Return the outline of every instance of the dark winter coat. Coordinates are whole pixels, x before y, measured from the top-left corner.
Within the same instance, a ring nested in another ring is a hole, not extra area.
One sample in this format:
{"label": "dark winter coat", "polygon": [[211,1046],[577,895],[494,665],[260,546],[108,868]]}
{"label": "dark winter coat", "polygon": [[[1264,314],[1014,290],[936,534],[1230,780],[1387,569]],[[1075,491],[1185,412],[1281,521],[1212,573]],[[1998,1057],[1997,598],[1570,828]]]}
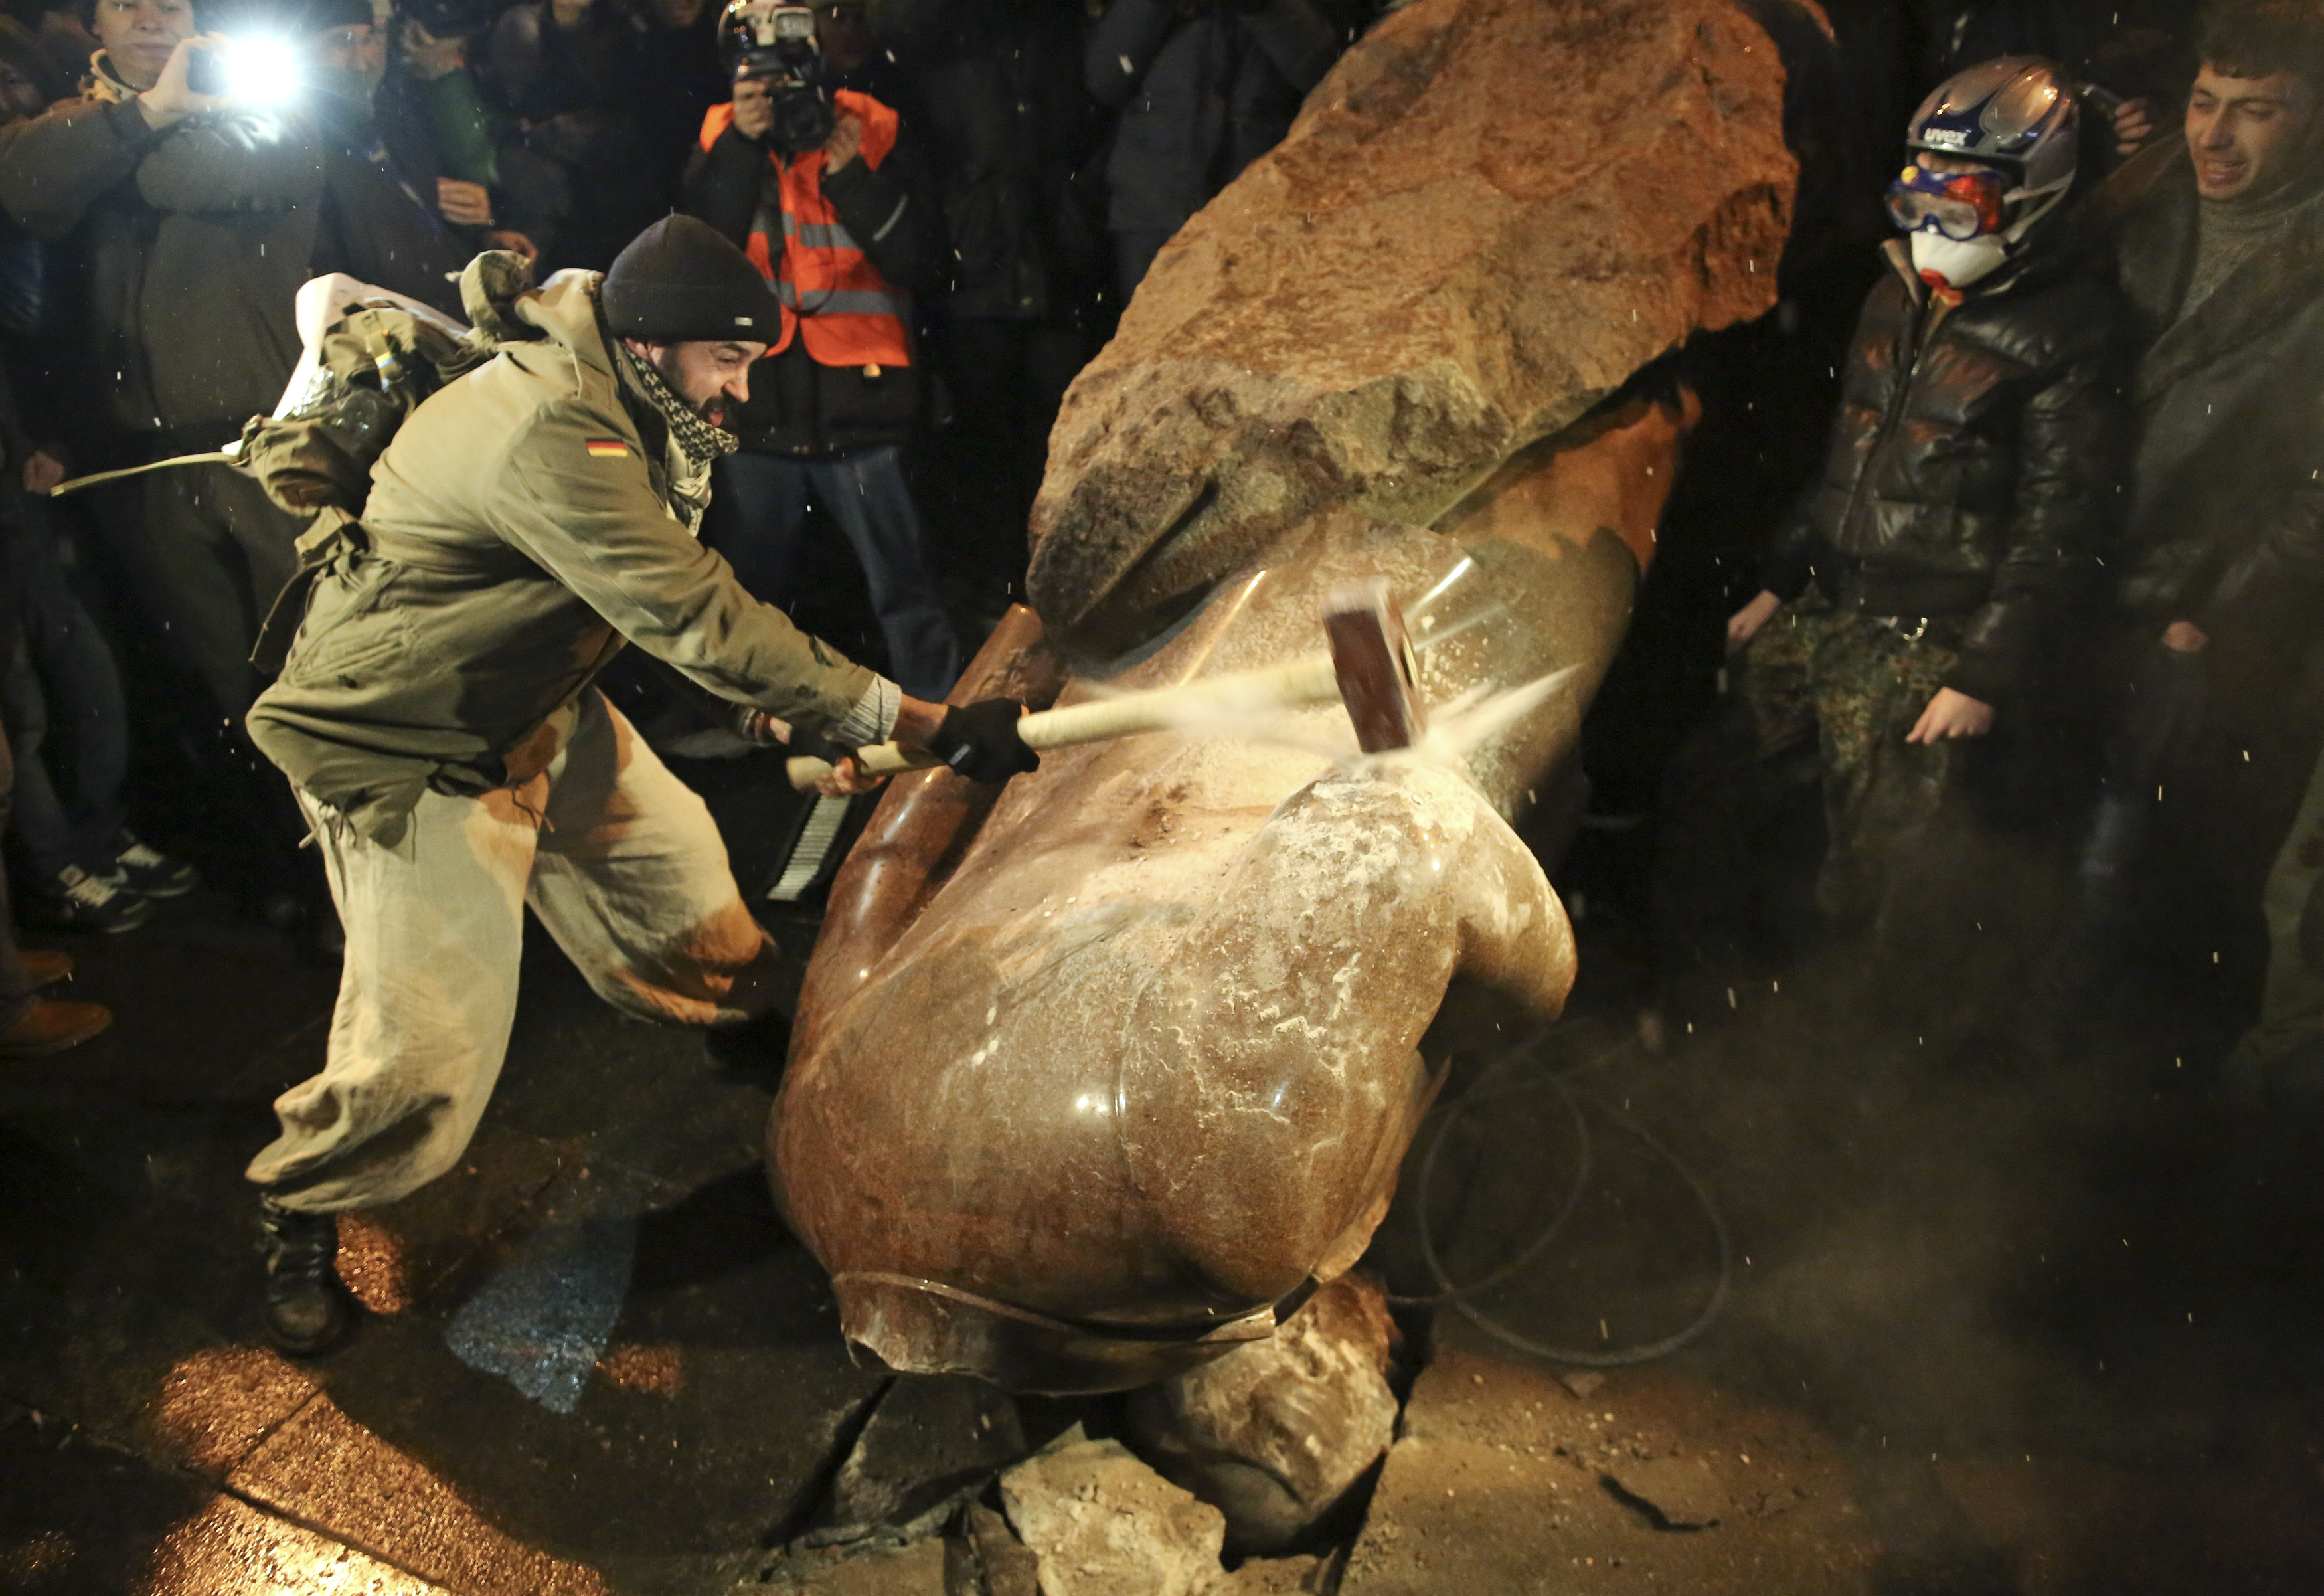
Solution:
{"label": "dark winter coat", "polygon": [[326,183],[314,261],[315,272],[344,271],[364,282],[418,299],[456,317],[463,314],[456,278],[474,254],[473,242],[443,220],[437,208],[438,170],[433,145],[423,125],[362,115],[349,106],[346,115],[325,122]]}
{"label": "dark winter coat", "polygon": [[[761,359],[751,371],[751,398],[726,423],[752,451],[813,458],[904,441],[919,416],[920,381],[918,367],[825,367],[807,355],[804,338],[795,337],[785,351]],[[888,283],[911,293],[923,293],[942,284],[943,227],[908,125],[876,171],[861,157],[824,179],[824,191],[844,227]],[[707,151],[698,151],[687,171],[682,208],[745,247],[761,202],[776,207],[776,175],[765,146],[728,126]]]}
{"label": "dark winter coat", "polygon": [[1088,22],[1078,0],[918,0],[890,6],[881,15],[894,32],[915,93],[907,118],[916,112],[946,222],[952,279],[945,309],[952,317],[1035,320],[1061,318],[1096,280],[1103,222],[1076,180],[1098,143],[1097,109],[1081,81]]}
{"label": "dark winter coat", "polygon": [[84,370],[108,427],[130,434],[208,429],[223,442],[251,415],[272,411],[300,353],[292,299],[309,272],[324,183],[324,156],[317,130],[303,118],[249,115],[195,116],[158,133],[147,125],[136,103],[79,99],[0,131],[0,206],[37,238],[62,242],[58,281],[74,284]]}
{"label": "dark winter coat", "polygon": [[2308,640],[2324,597],[2324,198],[2297,214],[2283,245],[2255,252],[2182,320],[2176,316],[2193,262],[2199,203],[2183,142],[2173,138],[2140,154],[2093,198],[2094,219],[2116,243],[2122,281],[2144,335],[2132,392],[2141,426],[2126,528],[2134,563],[2119,591],[2124,607],[2144,625],[2190,619],[2209,633]]}
{"label": "dark winter coat", "polygon": [[1823,474],[1777,541],[1766,586],[1788,599],[1813,581],[1840,605],[1882,616],[1960,618],[1960,663],[1946,685],[1990,703],[2018,687],[2038,642],[2089,575],[2115,516],[2129,425],[2119,370],[2126,316],[2113,284],[2061,260],[2028,265],[2014,281],[1948,308],[1912,274],[1902,244],[1891,244],[1892,272],[1868,296],[1851,349]]}
{"label": "dark winter coat", "polygon": [[706,111],[732,97],[732,85],[719,55],[716,40],[722,4],[706,0],[695,22],[682,28],[669,27],[641,5],[628,16],[622,69],[616,88],[615,101],[635,130],[655,216],[677,203],[684,171]]}
{"label": "dark winter coat", "polygon": [[1268,0],[1249,9],[1215,2],[1185,18],[1167,0],[1114,0],[1091,33],[1085,53],[1085,84],[1098,104],[1121,112],[1107,175],[1110,197],[1108,225],[1113,231],[1172,234],[1256,159],[1280,142],[1295,119],[1305,96],[1326,74],[1342,47],[1342,37],[1309,0]]}
{"label": "dark winter coat", "polygon": [[510,198],[510,224],[535,233],[544,273],[570,266],[603,271],[628,242],[667,211],[666,171],[647,147],[628,73],[638,45],[631,16],[612,0],[596,0],[578,27],[557,27],[545,0],[514,5],[503,14],[487,43],[485,77],[519,125],[497,162]]}

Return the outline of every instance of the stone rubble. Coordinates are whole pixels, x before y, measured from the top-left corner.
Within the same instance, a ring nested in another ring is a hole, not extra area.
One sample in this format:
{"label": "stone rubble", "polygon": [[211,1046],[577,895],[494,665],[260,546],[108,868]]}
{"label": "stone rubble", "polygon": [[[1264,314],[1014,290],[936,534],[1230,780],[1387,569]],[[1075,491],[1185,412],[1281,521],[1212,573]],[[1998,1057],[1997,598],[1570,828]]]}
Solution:
{"label": "stone rubble", "polygon": [[1222,1578],[1221,1556],[1226,1522],[1220,1511],[1170,1483],[1115,1440],[1089,1441],[1071,1432],[1060,1443],[1002,1473],[1000,1489],[1010,1524],[1038,1556],[1040,1596],[1206,1596]]}
{"label": "stone rubble", "polygon": [[903,1375],[884,1393],[835,1481],[828,1539],[849,1539],[847,1532],[908,1526],[1025,1453],[1026,1444],[1016,1405],[1009,1397],[986,1382],[963,1377]]}
{"label": "stone rubble", "polygon": [[1350,1275],[1322,1287],[1277,1333],[1131,1397],[1128,1414],[1132,1435],[1167,1478],[1224,1511],[1230,1548],[1270,1553],[1288,1548],[1319,1522],[1383,1455],[1394,1438],[1398,1406],[1388,1381],[1397,1334],[1380,1285]]}

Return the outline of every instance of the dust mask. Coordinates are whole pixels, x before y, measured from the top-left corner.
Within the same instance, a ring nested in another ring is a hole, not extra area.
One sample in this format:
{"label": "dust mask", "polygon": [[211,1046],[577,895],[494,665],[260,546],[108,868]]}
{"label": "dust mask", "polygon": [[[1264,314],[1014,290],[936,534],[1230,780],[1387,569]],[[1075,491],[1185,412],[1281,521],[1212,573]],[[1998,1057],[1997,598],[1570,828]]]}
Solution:
{"label": "dust mask", "polygon": [[1932,230],[1909,235],[1911,259],[1916,272],[1939,273],[1954,290],[1965,289],[2000,268],[2009,258],[2009,245],[2003,235],[1987,234],[1966,240],[1951,239]]}

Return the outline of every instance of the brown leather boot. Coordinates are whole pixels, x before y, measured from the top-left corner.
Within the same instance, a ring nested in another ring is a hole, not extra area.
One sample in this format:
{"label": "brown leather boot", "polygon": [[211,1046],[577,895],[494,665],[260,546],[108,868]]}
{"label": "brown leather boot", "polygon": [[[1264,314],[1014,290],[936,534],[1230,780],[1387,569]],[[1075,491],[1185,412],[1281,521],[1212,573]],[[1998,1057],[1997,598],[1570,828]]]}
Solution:
{"label": "brown leather boot", "polygon": [[55,1054],[86,1042],[108,1029],[114,1020],[111,1011],[100,1004],[38,998],[14,1020],[0,1029],[0,1058],[33,1058]]}
{"label": "brown leather boot", "polygon": [[76,969],[72,955],[60,950],[21,949],[21,960],[37,989],[55,985],[71,978]]}

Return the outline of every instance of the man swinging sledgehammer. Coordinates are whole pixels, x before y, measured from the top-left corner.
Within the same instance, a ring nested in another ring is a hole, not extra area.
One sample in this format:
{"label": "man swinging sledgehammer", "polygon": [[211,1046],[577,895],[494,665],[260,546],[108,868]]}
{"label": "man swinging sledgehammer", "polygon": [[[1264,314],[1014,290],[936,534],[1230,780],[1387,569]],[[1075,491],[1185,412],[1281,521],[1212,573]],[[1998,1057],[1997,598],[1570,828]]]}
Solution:
{"label": "man swinging sledgehammer", "polygon": [[[966,776],[994,782],[1037,762],[1014,730],[1019,706],[997,700],[958,710],[908,697],[746,595],[722,558],[696,541],[713,462],[736,442],[718,427],[780,318],[779,303],[748,257],[704,223],[676,216],[648,228],[604,274],[567,272],[496,306],[498,354],[418,405],[374,467],[360,527],[321,568],[280,678],[250,712],[253,738],[291,780],[323,854],[347,942],[325,1070],[276,1100],[281,1132],[247,1169],[263,1191],[268,1332],[285,1351],[317,1352],[340,1333],[347,1312],[336,1283],[337,1213],[396,1200],[453,1167],[469,1143],[501,1068],[515,1010],[523,910],[529,905],[600,994],[626,1013],[665,1023],[739,1026],[764,1011],[777,950],[744,907],[706,807],[671,774],[590,682],[626,639],[720,696],[855,747],[891,737],[927,747]],[[826,789],[869,787],[845,761]]]}

